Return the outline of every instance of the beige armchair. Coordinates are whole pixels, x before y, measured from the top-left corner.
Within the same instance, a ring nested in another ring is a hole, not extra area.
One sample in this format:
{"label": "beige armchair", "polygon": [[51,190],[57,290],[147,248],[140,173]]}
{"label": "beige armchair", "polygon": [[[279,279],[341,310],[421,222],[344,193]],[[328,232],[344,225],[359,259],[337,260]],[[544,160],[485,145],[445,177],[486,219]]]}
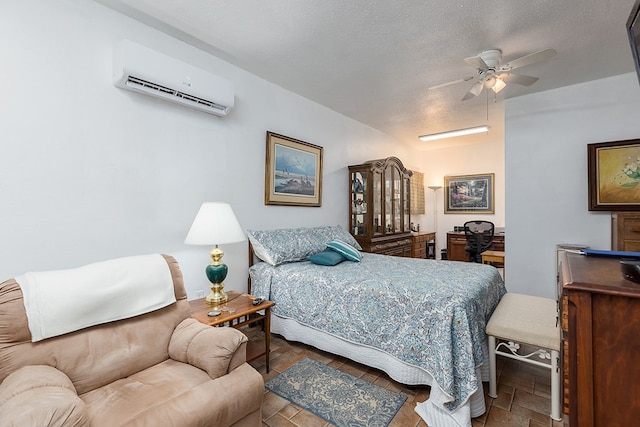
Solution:
{"label": "beige armchair", "polygon": [[230,328],[214,328],[203,325],[191,318],[181,272],[175,258],[164,256],[171,272],[176,302],[157,310],[129,318],[89,327],[62,335],[33,342],[24,305],[22,288],[14,278],[0,284],[0,426],[10,426],[262,426],[261,410],[264,387],[263,378],[245,360],[247,339],[240,331]]}

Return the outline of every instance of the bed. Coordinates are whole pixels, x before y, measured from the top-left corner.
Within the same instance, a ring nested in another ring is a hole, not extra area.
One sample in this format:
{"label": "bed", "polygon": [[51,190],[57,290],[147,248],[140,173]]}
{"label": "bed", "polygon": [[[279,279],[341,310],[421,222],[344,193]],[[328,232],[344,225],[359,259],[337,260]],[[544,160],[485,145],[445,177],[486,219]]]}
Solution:
{"label": "bed", "polygon": [[[471,426],[471,418],[482,415],[485,411],[482,380],[488,378],[485,326],[499,301],[506,292],[501,276],[494,267],[480,264],[395,257],[361,252],[358,244],[350,234],[340,226],[316,227],[273,230],[248,230],[250,248],[250,293],[277,302],[272,311],[271,330],[289,340],[298,341],[384,371],[396,381],[409,385],[426,384],[431,386],[430,399],[417,405],[416,411],[429,425],[446,426]],[[345,260],[334,265],[324,259],[317,263],[317,258],[337,251]]]}

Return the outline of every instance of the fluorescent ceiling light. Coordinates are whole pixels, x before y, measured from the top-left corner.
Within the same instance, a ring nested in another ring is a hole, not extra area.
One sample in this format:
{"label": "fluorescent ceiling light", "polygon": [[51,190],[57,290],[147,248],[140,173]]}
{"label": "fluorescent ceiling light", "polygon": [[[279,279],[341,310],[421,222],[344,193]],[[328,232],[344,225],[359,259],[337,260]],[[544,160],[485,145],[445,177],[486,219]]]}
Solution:
{"label": "fluorescent ceiling light", "polygon": [[419,139],[423,141],[428,141],[447,138],[480,133],[488,131],[488,125],[483,125],[481,126],[451,131],[427,135],[419,136]]}

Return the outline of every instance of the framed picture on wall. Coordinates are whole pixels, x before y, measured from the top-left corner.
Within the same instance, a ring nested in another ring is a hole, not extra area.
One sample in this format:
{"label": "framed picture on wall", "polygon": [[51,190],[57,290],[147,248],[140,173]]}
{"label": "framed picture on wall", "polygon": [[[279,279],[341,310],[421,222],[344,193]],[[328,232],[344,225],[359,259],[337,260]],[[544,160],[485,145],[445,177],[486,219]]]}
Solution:
{"label": "framed picture on wall", "polygon": [[635,211],[640,210],[640,139],[588,144],[588,177],[589,211]]}
{"label": "framed picture on wall", "polygon": [[494,214],[494,173],[478,175],[444,176],[445,200],[444,214],[450,214],[462,213],[465,214],[471,213],[488,214]]}
{"label": "framed picture on wall", "polygon": [[316,207],[321,207],[322,181],[322,164],[323,148],[309,143],[267,131],[266,144],[265,189],[265,205],[311,206]]}

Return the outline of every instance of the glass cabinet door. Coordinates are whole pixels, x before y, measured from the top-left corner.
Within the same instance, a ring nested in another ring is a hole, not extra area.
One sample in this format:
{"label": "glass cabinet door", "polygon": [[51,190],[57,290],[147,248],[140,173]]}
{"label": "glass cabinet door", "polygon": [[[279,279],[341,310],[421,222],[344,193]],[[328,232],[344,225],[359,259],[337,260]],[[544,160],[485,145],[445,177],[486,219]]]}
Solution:
{"label": "glass cabinet door", "polygon": [[404,198],[403,197],[404,203],[403,212],[404,216],[403,220],[404,224],[404,229],[402,230],[406,232],[410,231],[410,179],[408,178],[403,180]]}
{"label": "glass cabinet door", "polygon": [[373,234],[378,235],[382,234],[384,230],[384,224],[382,220],[382,172],[373,171],[373,188],[372,192],[373,214]]}
{"label": "glass cabinet door", "polygon": [[392,233],[394,229],[393,222],[393,171],[389,168],[384,169],[384,201],[385,199],[384,208],[384,212],[383,212],[385,221],[384,224],[384,233]]}
{"label": "glass cabinet door", "polygon": [[366,174],[361,171],[356,171],[351,174],[352,189],[351,187],[351,204],[350,208],[351,214],[351,224],[353,235],[362,235],[366,234],[366,217],[367,213],[366,192]]}
{"label": "glass cabinet door", "polygon": [[402,190],[400,175],[400,171],[395,167],[391,168],[393,175],[393,232],[396,233],[403,231],[402,228],[402,222],[401,218],[403,206],[401,204],[401,188]]}

